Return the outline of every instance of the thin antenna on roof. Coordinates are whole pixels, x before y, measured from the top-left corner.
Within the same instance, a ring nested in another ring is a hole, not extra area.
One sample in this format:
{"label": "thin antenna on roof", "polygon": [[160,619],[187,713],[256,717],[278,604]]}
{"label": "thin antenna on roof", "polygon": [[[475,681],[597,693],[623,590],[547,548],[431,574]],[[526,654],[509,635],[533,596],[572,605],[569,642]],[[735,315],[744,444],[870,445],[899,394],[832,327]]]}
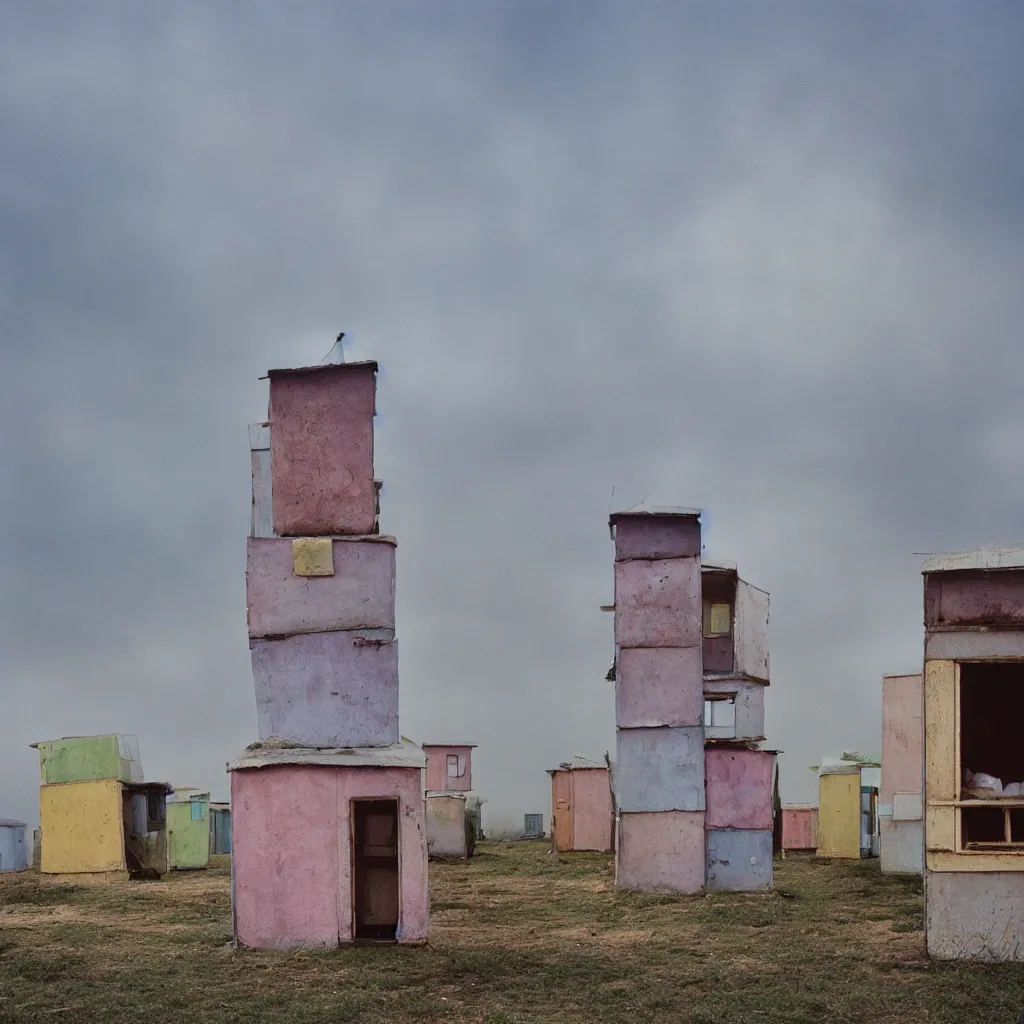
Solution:
{"label": "thin antenna on roof", "polygon": [[345,363],[344,351],[342,342],[346,332],[342,331],[337,336],[335,343],[321,361],[321,366],[329,361],[336,364],[341,364]]}

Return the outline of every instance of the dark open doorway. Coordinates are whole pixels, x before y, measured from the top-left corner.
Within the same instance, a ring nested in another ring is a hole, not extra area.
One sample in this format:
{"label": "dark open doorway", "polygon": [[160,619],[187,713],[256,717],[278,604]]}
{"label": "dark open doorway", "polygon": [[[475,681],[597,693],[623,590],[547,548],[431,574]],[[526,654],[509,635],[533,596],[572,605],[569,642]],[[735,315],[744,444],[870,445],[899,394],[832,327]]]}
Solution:
{"label": "dark open doorway", "polygon": [[354,862],[353,879],[353,895],[355,940],[395,941],[397,933],[399,908],[398,800],[354,800],[353,805]]}

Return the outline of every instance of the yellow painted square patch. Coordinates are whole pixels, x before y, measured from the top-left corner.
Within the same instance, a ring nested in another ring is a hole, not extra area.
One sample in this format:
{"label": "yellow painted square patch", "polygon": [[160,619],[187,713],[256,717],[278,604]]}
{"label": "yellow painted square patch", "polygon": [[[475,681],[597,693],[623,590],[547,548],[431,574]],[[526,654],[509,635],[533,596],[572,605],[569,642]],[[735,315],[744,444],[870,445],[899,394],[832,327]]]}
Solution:
{"label": "yellow painted square patch", "polygon": [[711,603],[710,628],[710,635],[716,635],[729,634],[731,626],[731,606],[727,603]]}
{"label": "yellow painted square patch", "polygon": [[297,576],[334,576],[333,553],[333,543],[331,538],[299,538],[292,541],[293,572]]}

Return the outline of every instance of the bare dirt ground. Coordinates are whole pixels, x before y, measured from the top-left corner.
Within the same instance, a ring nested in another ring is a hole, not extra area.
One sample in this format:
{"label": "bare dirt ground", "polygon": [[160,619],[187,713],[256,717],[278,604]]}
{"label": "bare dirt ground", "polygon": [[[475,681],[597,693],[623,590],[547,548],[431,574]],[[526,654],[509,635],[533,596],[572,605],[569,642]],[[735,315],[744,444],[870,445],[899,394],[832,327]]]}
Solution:
{"label": "bare dirt ground", "polygon": [[431,864],[431,938],[427,948],[378,947],[284,954],[232,949],[228,858],[217,858],[209,871],[175,874],[158,881],[79,886],[46,884],[34,872],[0,876],[0,1022],[144,1022],[197,1024],[455,1022],[523,1024],[535,1022],[766,1022],[825,1022],[1018,1024],[1024,1012],[1024,966],[940,965],[923,955],[921,881],[881,876],[875,862],[777,861],[774,893],[676,897],[614,892],[610,855],[551,855],[546,843],[485,843],[470,862]]}

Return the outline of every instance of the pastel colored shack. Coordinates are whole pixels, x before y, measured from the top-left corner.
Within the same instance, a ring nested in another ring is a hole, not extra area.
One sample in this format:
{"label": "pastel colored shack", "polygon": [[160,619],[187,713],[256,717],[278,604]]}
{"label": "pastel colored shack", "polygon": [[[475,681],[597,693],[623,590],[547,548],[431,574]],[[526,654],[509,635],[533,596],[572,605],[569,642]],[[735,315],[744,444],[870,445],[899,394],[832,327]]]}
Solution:
{"label": "pastel colored shack", "polygon": [[210,855],[210,793],[182,787],[174,789],[167,801],[167,823],[169,867],[173,870],[193,870],[208,868]]}
{"label": "pastel colored shack", "polygon": [[590,763],[580,758],[574,758],[569,762],[563,762],[558,768],[548,770],[552,788],[552,836],[554,848],[560,852],[577,851],[592,851],[609,852],[613,849],[615,816],[610,773],[607,766]]}
{"label": "pastel colored shack", "polygon": [[116,735],[71,737],[31,744],[39,751],[42,783],[40,791],[40,872],[45,876],[70,876],[79,881],[158,877],[167,871],[166,798],[171,788],[164,782],[144,782],[136,738]]}
{"label": "pastel colored shack", "polygon": [[29,846],[26,840],[26,823],[12,819],[0,819],[0,873],[26,870],[29,865]]}
{"label": "pastel colored shack", "polygon": [[925,935],[928,953],[942,960],[1024,961],[1024,752],[1020,724],[1024,716],[1024,546],[981,549],[932,557],[923,566],[924,597]]}
{"label": "pastel colored shack", "polygon": [[373,478],[373,434],[377,363],[362,362],[270,371],[269,421],[251,426],[252,510],[246,579],[248,627],[260,739],[231,761],[232,883],[235,942],[256,948],[328,947],[363,941],[422,943],[427,939],[429,917],[422,750],[400,736],[398,717],[398,655],[395,634],[395,538],[379,534],[379,482]]}
{"label": "pastel colored shack", "polygon": [[428,853],[431,859],[464,859],[473,855],[479,826],[478,815],[479,801],[474,801],[473,808],[477,813],[471,813],[469,795],[472,790],[472,754],[475,744],[422,744],[426,760],[425,783],[425,805]]}
{"label": "pastel colored shack", "polygon": [[882,687],[882,740],[881,775],[878,812],[879,818],[881,871],[888,873],[921,874],[923,869],[923,676],[918,674],[884,676]]}

